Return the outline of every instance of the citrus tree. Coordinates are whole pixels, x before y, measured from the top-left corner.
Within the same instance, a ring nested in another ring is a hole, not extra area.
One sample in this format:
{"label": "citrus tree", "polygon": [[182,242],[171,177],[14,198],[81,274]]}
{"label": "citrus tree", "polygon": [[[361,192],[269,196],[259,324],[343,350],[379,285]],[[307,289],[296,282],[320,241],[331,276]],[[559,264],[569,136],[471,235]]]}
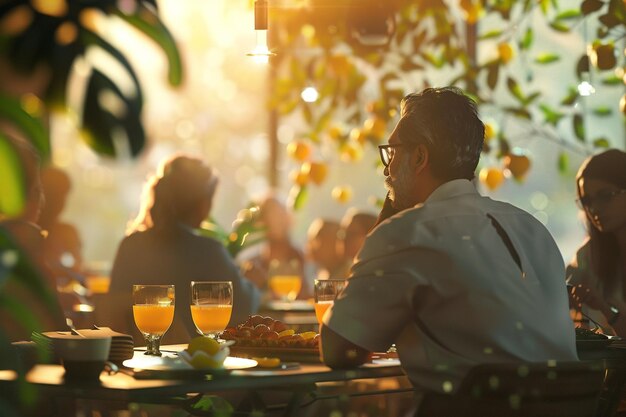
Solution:
{"label": "citrus tree", "polygon": [[[297,140],[287,146],[288,155],[303,165],[292,177],[296,206],[305,200],[307,186],[323,181],[327,168],[321,160],[312,160],[311,150],[325,142],[333,142],[343,162],[360,160],[364,147],[378,144],[386,139],[389,130],[388,122],[395,117],[401,98],[408,92],[432,85],[457,85],[474,97],[483,111],[496,115],[495,121],[486,123],[484,154],[498,162],[497,166],[483,168],[478,178],[492,190],[508,178],[523,182],[532,164],[520,138],[540,138],[560,144],[562,150],[556,162],[559,170],[565,172],[568,167],[568,152],[584,154],[623,140],[623,129],[615,132],[615,137],[595,136],[586,127],[587,118],[622,118],[626,109],[626,95],[595,108],[577,105],[581,97],[594,91],[588,77],[591,70],[596,76],[595,84],[619,92],[624,90],[624,41],[626,34],[626,3],[622,0],[582,0],[562,7],[558,0],[429,0],[425,1],[391,0],[384,2],[364,1],[357,4],[337,1],[331,8],[326,0],[318,0],[308,9],[275,9],[272,29],[276,31],[276,80],[268,105],[282,116],[299,114],[305,122]],[[561,68],[576,74],[577,84],[560,86],[560,94],[546,93],[536,86],[535,74],[551,66],[564,66],[563,50],[550,50],[540,37],[547,32],[557,37],[581,31],[586,35],[587,49],[583,48],[573,68]],[[313,100],[302,100],[313,85],[315,90]],[[375,34],[383,40],[374,45],[366,37]],[[508,127],[514,124],[515,136]]]}

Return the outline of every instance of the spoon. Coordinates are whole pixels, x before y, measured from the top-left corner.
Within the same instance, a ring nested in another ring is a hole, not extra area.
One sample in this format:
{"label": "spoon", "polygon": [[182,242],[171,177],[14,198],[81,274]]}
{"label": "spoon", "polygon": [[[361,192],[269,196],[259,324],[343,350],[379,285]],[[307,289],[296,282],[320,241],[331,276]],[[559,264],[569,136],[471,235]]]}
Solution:
{"label": "spoon", "polygon": [[71,318],[65,318],[67,326],[71,329],[70,330],[72,335],[76,335],[81,337],[86,338],[86,336],[80,333],[75,327]]}

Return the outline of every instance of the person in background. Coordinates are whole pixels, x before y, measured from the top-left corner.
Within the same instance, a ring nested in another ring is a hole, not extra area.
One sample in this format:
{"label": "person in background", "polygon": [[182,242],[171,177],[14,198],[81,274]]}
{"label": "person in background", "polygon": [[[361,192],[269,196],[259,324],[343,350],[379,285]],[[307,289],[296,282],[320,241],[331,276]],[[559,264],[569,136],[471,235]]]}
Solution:
{"label": "person in background", "polygon": [[71,189],[71,182],[69,177],[62,169],[49,165],[42,168],[41,177],[42,189],[45,200],[38,223],[46,233],[44,248],[45,256],[49,265],[54,268],[59,266],[80,273],[82,266],[82,243],[78,231],[74,225],[61,221],[60,217],[65,207],[68,194]]}
{"label": "person in background", "polygon": [[341,238],[338,243],[339,245],[337,252],[342,256],[342,263],[340,275],[347,277],[350,269],[358,252],[361,248],[369,231],[373,228],[377,220],[377,216],[373,214],[359,211],[351,207],[345,214],[341,221]]}
{"label": "person in background", "polygon": [[567,282],[571,287],[571,293],[575,306],[593,321],[592,325],[599,324],[603,331],[626,337],[626,153],[616,149],[611,149],[588,158],[579,169],[576,179],[578,202],[586,217],[588,236],[566,269]]}
{"label": "person in background", "polygon": [[339,223],[332,220],[317,218],[311,224],[308,229],[307,236],[306,253],[308,258],[314,265],[318,269],[315,275],[317,279],[341,279],[346,277],[342,263],[342,257],[338,250],[341,249],[340,242],[340,237],[341,227]]}
{"label": "person in background", "polygon": [[348,284],[325,315],[321,327],[321,349],[324,362],[332,368],[349,368],[364,363],[372,351],[385,351],[395,343],[403,368],[414,386],[441,393],[455,393],[468,370],[477,364],[494,362],[577,361],[574,330],[569,314],[568,298],[564,277],[565,269],[559,249],[546,228],[531,215],[511,205],[480,196],[472,182],[483,144],[484,126],[477,114],[476,104],[456,87],[429,89],[405,96],[401,106],[401,117],[387,144],[379,146],[389,195],[385,204],[400,212],[381,222],[368,236],[356,259]]}
{"label": "person in background", "polygon": [[[57,289],[55,275],[46,263],[44,255],[45,235],[37,224],[43,203],[40,174],[40,160],[34,148],[26,141],[0,136],[0,141],[6,141],[6,145],[12,148],[18,156],[23,175],[25,194],[24,206],[20,213],[11,215],[0,213],[0,233],[11,241],[11,247],[2,247],[3,260],[14,256],[17,270],[10,274],[4,262],[0,262],[0,293],[5,301],[20,305],[25,312],[31,313],[29,317],[12,314],[3,301],[0,305],[0,327],[10,341],[29,340],[32,331],[46,331],[63,330],[67,328]],[[26,260],[22,263],[21,256],[25,256]]]}
{"label": "person in background", "polygon": [[217,174],[199,158],[183,155],[176,155],[163,162],[158,172],[147,182],[139,214],[128,230],[127,235],[120,244],[112,268],[110,291],[104,306],[106,313],[98,315],[103,319],[108,319],[110,326],[117,331],[133,332],[136,341],[143,340],[135,328],[132,313],[132,284],[174,284],[176,296],[174,322],[164,337],[163,343],[182,343],[197,335],[190,311],[190,281],[232,281],[234,300],[230,326],[240,323],[257,310],[259,302],[259,291],[253,284],[242,276],[222,243],[212,238],[201,235],[196,230],[210,212],[218,182]]}
{"label": "person in background", "polygon": [[[293,242],[291,237],[292,219],[291,214],[285,205],[276,196],[272,195],[265,198],[259,205],[259,224],[264,228],[266,240],[242,255],[241,263],[244,275],[255,283],[264,293],[264,298],[268,299],[272,297],[268,285],[268,279],[272,273],[284,273],[290,275],[294,274],[304,278],[304,253]],[[298,298],[306,298],[312,290],[303,285]]]}

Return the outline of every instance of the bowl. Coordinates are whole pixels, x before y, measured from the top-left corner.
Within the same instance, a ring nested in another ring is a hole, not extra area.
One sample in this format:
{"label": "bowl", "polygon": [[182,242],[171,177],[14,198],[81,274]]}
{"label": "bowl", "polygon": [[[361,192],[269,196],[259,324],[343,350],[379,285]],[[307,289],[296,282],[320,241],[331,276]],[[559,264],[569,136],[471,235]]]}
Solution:
{"label": "bowl", "polygon": [[112,339],[110,336],[106,337],[84,337],[76,335],[66,334],[60,334],[52,338],[54,352],[56,357],[60,360],[65,369],[65,380],[98,380],[101,372],[108,358]]}

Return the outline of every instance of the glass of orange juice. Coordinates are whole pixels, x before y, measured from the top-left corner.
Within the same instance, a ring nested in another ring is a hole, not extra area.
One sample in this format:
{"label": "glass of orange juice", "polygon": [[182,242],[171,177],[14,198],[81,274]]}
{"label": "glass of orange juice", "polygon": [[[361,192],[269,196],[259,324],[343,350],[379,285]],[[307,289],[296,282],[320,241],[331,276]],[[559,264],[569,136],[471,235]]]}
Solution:
{"label": "glass of orange juice", "polygon": [[283,301],[292,301],[296,299],[301,290],[302,286],[301,270],[299,262],[296,260],[282,263],[276,260],[272,260],[270,263],[268,285],[272,292]]}
{"label": "glass of orange juice", "polygon": [[228,281],[215,281],[209,282],[191,281],[191,312],[193,321],[198,332],[203,335],[212,337],[217,339],[217,334],[225,329],[231,318],[233,302],[233,289],[232,282]]}
{"label": "glass of orange juice", "polygon": [[315,301],[315,305],[314,305],[316,316],[318,323],[321,323],[325,313],[333,303],[338,294],[342,291],[346,284],[346,280],[340,280],[332,279],[320,280],[316,279],[314,285]]}
{"label": "glass of orange juice", "polygon": [[174,285],[133,285],[132,295],[133,297],[133,314],[136,325],[144,337],[147,345],[146,355],[162,356],[159,349],[161,339],[173,322],[175,302],[175,289]]}

